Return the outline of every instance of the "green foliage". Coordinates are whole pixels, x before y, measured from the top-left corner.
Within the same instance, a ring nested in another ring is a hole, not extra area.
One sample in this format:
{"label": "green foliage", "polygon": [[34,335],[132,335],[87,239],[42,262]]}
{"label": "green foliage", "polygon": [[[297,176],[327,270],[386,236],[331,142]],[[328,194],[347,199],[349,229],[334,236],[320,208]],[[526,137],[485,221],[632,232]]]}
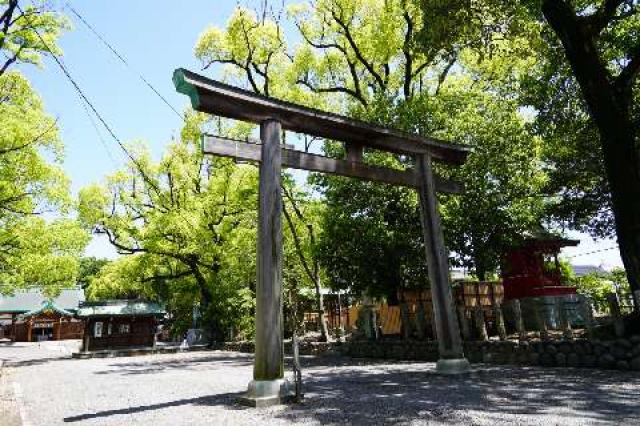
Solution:
{"label": "green foliage", "polygon": [[616,268],[609,272],[603,273],[593,272],[580,277],[572,277],[571,283],[577,287],[579,293],[586,295],[592,300],[595,308],[599,312],[609,312],[607,297],[610,293],[616,293],[621,300],[626,302],[630,300],[630,287],[624,269],[620,268]]}
{"label": "green foliage", "polygon": [[139,145],[135,163],[108,177],[103,185],[92,185],[81,190],[79,212],[84,225],[106,235],[123,257],[107,265],[90,284],[91,297],[116,296],[141,296],[166,302],[170,311],[177,317],[191,316],[191,308],[198,302],[207,329],[220,335],[230,326],[239,327],[239,322],[251,312],[253,302],[251,296],[255,283],[255,208],[257,201],[257,172],[252,166],[238,166],[226,159],[205,159],[199,146],[200,128],[204,117],[200,114],[190,114],[180,141],[174,141],[157,163]]}
{"label": "green foliage", "polygon": [[61,169],[62,149],[56,121],[46,114],[40,99],[23,76],[13,71],[0,74],[0,248],[0,280],[9,291],[22,286],[33,285],[41,286],[47,293],[54,294],[65,286],[74,285],[78,274],[78,259],[88,241],[88,236],[75,221],[64,219],[47,221],[40,217],[43,213],[68,213],[71,203],[68,188],[68,179]]}
{"label": "green foliage", "polygon": [[[573,70],[567,61],[565,49],[543,15],[543,8],[555,2],[550,0],[524,0],[508,2],[493,0],[474,1],[472,8],[466,0],[444,2],[437,0],[419,0],[427,25],[423,25],[417,40],[427,51],[435,44],[449,51],[458,51],[464,46],[472,47],[480,62],[496,63],[496,58],[504,58],[509,64],[491,73],[483,72],[482,79],[500,83],[520,105],[533,111],[532,131],[543,139],[542,154],[545,170],[549,177],[544,193],[555,198],[547,207],[547,215],[555,224],[591,233],[594,237],[610,237],[615,233],[609,185],[605,176],[604,161],[598,130],[585,103]],[[637,2],[606,2],[599,0],[565,2],[575,11],[586,31],[595,31],[593,35],[598,51],[612,78],[618,74],[637,50],[637,36],[640,26]],[[640,118],[637,100],[638,96],[637,83],[633,92],[632,112],[636,124]]]}
{"label": "green foliage", "polygon": [[0,239],[5,249],[0,256],[0,282],[5,284],[2,288],[12,292],[15,288],[38,285],[47,294],[55,296],[61,289],[75,284],[78,273],[78,260],[88,242],[88,235],[80,228],[76,222],[68,219],[60,219],[48,222],[38,217],[27,217],[8,226],[0,228]]}
{"label": "green foliage", "polygon": [[18,0],[0,0],[0,50],[4,55],[4,61],[0,61],[0,76],[13,64],[23,63],[41,65],[41,55],[48,53],[49,49],[56,54],[62,53],[57,45],[57,41],[62,32],[70,28],[70,24],[66,17],[52,9],[48,1],[44,0],[38,0],[28,4],[20,5]]}
{"label": "green foliage", "polygon": [[575,279],[574,284],[577,288],[579,293],[583,294],[589,297],[593,303],[595,309],[599,312],[605,312],[608,310],[607,295],[615,291],[615,288],[612,281],[605,276],[597,273],[592,273]]}
{"label": "green foliage", "polygon": [[327,205],[322,224],[323,232],[318,242],[318,255],[325,268],[329,285],[337,289],[349,289],[357,293],[367,293],[375,297],[395,297],[398,287],[411,288],[420,287],[428,281],[425,261],[421,227],[417,207],[417,198],[415,193],[399,187],[389,187],[382,184],[366,183],[350,179],[325,176],[316,176],[316,185],[323,191]]}
{"label": "green foliage", "polygon": [[[455,253],[458,264],[473,268],[481,275],[495,271],[502,247],[523,231],[539,225],[543,201],[538,195],[546,179],[541,170],[541,141],[532,135],[516,101],[496,85],[477,83],[482,74],[503,73],[503,68],[527,74],[526,49],[493,39],[494,51],[517,52],[521,60],[515,67],[506,56],[479,57],[473,46],[461,45],[451,50],[447,44],[433,41],[428,47],[416,42],[419,29],[435,24],[425,19],[418,5],[403,1],[370,1],[319,0],[288,7],[288,15],[302,38],[301,43],[293,48],[282,41],[280,23],[238,8],[225,29],[209,29],[200,37],[195,53],[207,67],[214,63],[224,64],[230,75],[259,92],[346,114],[383,125],[472,145],[475,149],[466,166],[457,171],[439,170],[443,174],[458,179],[468,185],[464,196],[442,198],[448,244]],[[369,290],[377,294],[393,294],[398,286],[415,286],[427,282],[416,196],[411,190],[324,176],[314,176],[312,183],[326,198],[328,208],[323,212],[322,230],[315,253],[321,258],[329,285]],[[411,165],[411,160],[367,151],[364,161],[400,168]],[[516,32],[525,42],[535,25],[531,24]],[[248,35],[264,31],[271,33],[263,44]],[[325,145],[327,155],[344,155],[340,147]],[[268,69],[265,58],[272,60]]]}
{"label": "green foliage", "polygon": [[79,263],[78,284],[82,285],[83,287],[87,287],[93,278],[97,276],[100,271],[107,265],[111,262],[107,259],[98,258],[94,257],[81,257]]}

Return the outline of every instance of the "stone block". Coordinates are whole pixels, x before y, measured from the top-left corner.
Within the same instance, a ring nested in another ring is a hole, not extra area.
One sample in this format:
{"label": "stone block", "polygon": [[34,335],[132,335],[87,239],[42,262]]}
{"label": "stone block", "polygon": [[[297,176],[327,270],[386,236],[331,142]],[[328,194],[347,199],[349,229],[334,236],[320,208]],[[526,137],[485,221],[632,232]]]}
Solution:
{"label": "stone block", "polygon": [[572,367],[579,367],[581,364],[580,359],[580,355],[577,353],[571,353],[567,355],[567,366]]}
{"label": "stone block", "polygon": [[611,348],[611,354],[614,358],[619,359],[626,359],[627,351],[627,349],[617,345],[616,345]]}
{"label": "stone block", "polygon": [[555,360],[556,366],[561,367],[562,367],[566,366],[567,362],[567,355],[564,353],[559,353],[555,354]]}
{"label": "stone block", "polygon": [[554,366],[555,362],[555,360],[554,355],[546,352],[541,354],[539,359],[540,365],[548,367],[553,366]]}
{"label": "stone block", "polygon": [[638,357],[633,358],[630,363],[630,367],[631,369],[636,371],[640,371],[640,356],[636,356]]}
{"label": "stone block", "polygon": [[640,335],[634,335],[629,338],[629,340],[630,342],[635,345],[639,345],[640,343]]}
{"label": "stone block", "polygon": [[526,365],[529,361],[530,354],[529,354],[524,351],[523,351],[517,355],[517,363],[520,365]]}
{"label": "stone block", "polygon": [[595,355],[591,354],[585,354],[581,359],[581,365],[587,368],[595,368],[597,365],[597,359]]}
{"label": "stone block", "polygon": [[616,359],[610,354],[602,354],[598,359],[598,366],[602,368],[610,369],[614,367],[615,365]]}
{"label": "stone block", "polygon": [[616,346],[626,349],[631,349],[633,345],[629,340],[625,339],[619,339],[615,341]]}
{"label": "stone block", "polygon": [[593,345],[593,353],[597,356],[601,356],[607,352],[607,348],[602,344],[600,343],[598,343]]}
{"label": "stone block", "polygon": [[557,347],[553,344],[548,344],[545,349],[545,352],[552,355],[555,355],[558,351]]}
{"label": "stone block", "polygon": [[629,363],[627,361],[623,360],[618,360],[616,363],[616,369],[621,370],[628,370],[630,367]]}
{"label": "stone block", "polygon": [[278,380],[258,381],[253,381],[249,384],[247,393],[237,399],[240,404],[260,408],[283,404],[289,402],[294,398],[293,387],[287,379],[276,379]]}
{"label": "stone block", "polygon": [[536,352],[532,352],[528,354],[528,362],[533,365],[538,365],[540,362],[540,354]]}
{"label": "stone block", "polygon": [[458,359],[439,359],[436,365],[436,370],[439,374],[450,375],[455,375],[462,374],[470,372],[470,365],[467,359],[463,358]]}
{"label": "stone block", "polygon": [[564,342],[560,344],[558,348],[558,351],[564,354],[568,354],[572,352],[573,352],[573,345],[567,342]]}

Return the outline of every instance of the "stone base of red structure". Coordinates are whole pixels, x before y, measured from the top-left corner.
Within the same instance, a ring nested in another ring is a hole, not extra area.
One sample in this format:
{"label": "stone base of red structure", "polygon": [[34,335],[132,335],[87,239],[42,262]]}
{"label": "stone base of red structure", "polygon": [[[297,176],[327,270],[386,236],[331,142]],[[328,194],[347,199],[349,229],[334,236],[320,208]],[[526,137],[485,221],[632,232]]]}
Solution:
{"label": "stone base of red structure", "polygon": [[[531,296],[518,299],[519,300],[525,329],[530,331],[543,329],[539,321],[544,321],[547,329],[560,330],[562,327],[562,317],[560,309],[564,310],[564,314],[572,327],[583,327],[585,323],[584,313],[580,306],[583,301],[583,296],[568,291],[564,293],[560,292],[557,294],[547,294],[539,296]],[[509,300],[505,300],[504,309],[504,313],[505,319],[508,323],[515,324],[515,317],[512,309],[512,305]],[[570,287],[564,287],[562,288],[573,289]]]}

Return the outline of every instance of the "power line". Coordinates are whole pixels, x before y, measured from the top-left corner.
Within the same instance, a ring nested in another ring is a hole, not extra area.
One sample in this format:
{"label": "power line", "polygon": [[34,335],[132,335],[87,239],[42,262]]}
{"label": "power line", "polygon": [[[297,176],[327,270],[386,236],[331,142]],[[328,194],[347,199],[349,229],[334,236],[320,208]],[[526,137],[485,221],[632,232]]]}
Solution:
{"label": "power line", "polygon": [[[35,27],[27,19],[27,25],[36,35],[45,49],[51,56],[73,86],[80,97],[92,111],[108,132],[136,167],[140,173],[143,179],[159,193],[159,189],[157,186],[146,174],[135,157],[131,154],[106,121],[87,97],[72,76],[63,63],[53,51]],[[17,5],[18,10],[23,14],[25,14],[21,7]]]}
{"label": "power line", "polygon": [[121,54],[96,31],[94,27],[87,22],[71,5],[70,2],[66,2],[66,6],[89,30],[113,53],[129,70],[137,75],[161,100],[179,117],[184,120],[183,115],[174,108],[168,100],[139,72],[135,70]]}
{"label": "power line", "polygon": [[574,255],[568,256],[565,257],[568,258],[568,259],[578,257],[599,253],[616,249],[620,248],[619,247],[618,245],[610,247],[596,250],[588,252],[579,253]]}
{"label": "power line", "polygon": [[115,167],[118,165],[112,154],[97,125],[89,110],[83,101],[81,104],[91,124],[94,129],[97,136],[105,150],[110,160]]}

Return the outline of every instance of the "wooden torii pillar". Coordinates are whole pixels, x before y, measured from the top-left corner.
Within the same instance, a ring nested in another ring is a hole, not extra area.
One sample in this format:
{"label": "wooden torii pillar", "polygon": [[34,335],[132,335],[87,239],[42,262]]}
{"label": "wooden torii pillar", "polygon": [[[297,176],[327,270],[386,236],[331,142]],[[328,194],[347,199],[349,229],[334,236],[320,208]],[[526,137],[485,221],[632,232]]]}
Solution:
{"label": "wooden torii pillar", "polygon": [[[173,79],[177,91],[189,96],[195,110],[223,117],[259,124],[261,144],[257,144],[206,135],[203,141],[203,153],[259,162],[259,208],[254,378],[243,402],[256,406],[277,404],[288,398],[291,389],[284,377],[282,323],[282,240],[281,217],[282,209],[281,166],[339,175],[415,188],[419,193],[421,217],[440,356],[436,369],[441,373],[452,374],[467,372],[470,365],[464,356],[448,273],[448,253],[445,247],[438,209],[436,192],[456,193],[461,191],[460,185],[437,176],[433,170],[433,160],[456,166],[464,163],[469,152],[465,147],[391,130],[341,116],[266,97],[212,80],[184,69],[176,69]],[[325,157],[285,148],[281,144],[282,129],[332,140],[342,141],[346,143],[347,156],[344,160]],[[364,147],[410,156],[415,159],[416,169],[398,170],[369,165],[361,161]]]}

